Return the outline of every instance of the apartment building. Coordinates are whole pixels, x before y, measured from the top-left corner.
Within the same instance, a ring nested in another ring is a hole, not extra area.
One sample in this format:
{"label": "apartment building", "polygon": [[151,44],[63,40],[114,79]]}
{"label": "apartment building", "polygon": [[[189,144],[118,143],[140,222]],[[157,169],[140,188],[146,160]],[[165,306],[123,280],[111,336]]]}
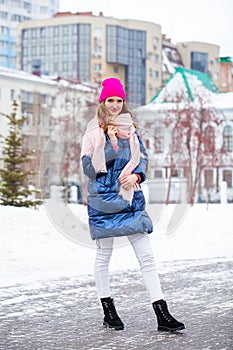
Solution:
{"label": "apartment building", "polygon": [[38,19],[49,18],[53,16],[59,9],[59,0],[0,0],[0,66],[12,68],[16,68],[16,52],[17,30],[18,24],[23,21],[34,19]]}
{"label": "apartment building", "polygon": [[185,68],[195,70],[209,75],[213,82],[218,88],[219,84],[219,63],[220,47],[217,45],[208,43],[198,42],[180,42],[176,44],[177,50],[178,50]]}
{"label": "apartment building", "polygon": [[108,76],[114,76],[120,78],[124,84],[126,91],[128,104],[144,105],[156,94],[162,83],[161,71],[162,57],[162,39],[161,26],[153,23],[127,19],[123,20],[103,16],[102,12],[95,16],[90,12],[86,13],[59,13],[50,19],[24,22],[20,24],[18,35],[19,40],[17,60],[17,67],[30,73],[35,72],[51,75],[59,75],[65,78],[70,78],[84,82],[99,83]]}

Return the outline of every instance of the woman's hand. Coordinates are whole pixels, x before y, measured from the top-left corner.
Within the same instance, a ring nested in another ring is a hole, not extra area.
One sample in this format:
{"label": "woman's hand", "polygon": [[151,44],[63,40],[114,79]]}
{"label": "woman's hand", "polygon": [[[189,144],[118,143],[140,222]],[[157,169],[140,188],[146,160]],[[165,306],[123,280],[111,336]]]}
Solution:
{"label": "woman's hand", "polygon": [[117,136],[116,138],[117,132],[117,127],[113,125],[109,125],[107,129],[107,133],[111,141],[116,142],[117,140]]}
{"label": "woman's hand", "polygon": [[136,182],[137,182],[138,178],[136,174],[129,174],[131,175],[127,175],[121,178],[119,178],[119,181],[123,188],[126,190],[130,189]]}

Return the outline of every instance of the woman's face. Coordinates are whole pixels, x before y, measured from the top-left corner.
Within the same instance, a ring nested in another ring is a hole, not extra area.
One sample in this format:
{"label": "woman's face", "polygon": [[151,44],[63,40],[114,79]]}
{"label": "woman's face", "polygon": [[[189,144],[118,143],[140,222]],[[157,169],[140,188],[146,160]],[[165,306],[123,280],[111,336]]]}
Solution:
{"label": "woman's face", "polygon": [[120,113],[123,107],[123,99],[119,97],[115,96],[111,97],[110,97],[105,100],[105,106],[108,111],[110,115],[110,116],[115,117]]}

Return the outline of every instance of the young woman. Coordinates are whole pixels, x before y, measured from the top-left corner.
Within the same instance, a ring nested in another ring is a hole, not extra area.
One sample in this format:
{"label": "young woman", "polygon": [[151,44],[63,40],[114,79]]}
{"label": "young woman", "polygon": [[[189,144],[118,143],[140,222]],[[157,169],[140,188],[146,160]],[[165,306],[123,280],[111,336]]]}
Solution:
{"label": "young woman", "polygon": [[89,123],[84,136],[81,155],[84,173],[88,176],[88,209],[90,233],[93,240],[97,241],[97,247],[94,271],[97,293],[102,305],[104,313],[104,326],[120,330],[124,329],[124,325],[117,313],[111,293],[109,282],[109,263],[113,247],[113,241],[115,237],[126,236],[131,244],[137,257],[158,323],[158,330],[169,331],[175,331],[185,329],[184,324],[178,321],[170,314],[162,292],[154,258],[148,235],[153,231],[152,221],[145,210],[145,199],[139,184],[146,180],[148,157],[144,146],[136,128],[136,124],[133,120],[133,115],[127,107],[125,93],[120,80],[113,78],[107,78],[102,83],[102,89],[99,99],[97,114]]}

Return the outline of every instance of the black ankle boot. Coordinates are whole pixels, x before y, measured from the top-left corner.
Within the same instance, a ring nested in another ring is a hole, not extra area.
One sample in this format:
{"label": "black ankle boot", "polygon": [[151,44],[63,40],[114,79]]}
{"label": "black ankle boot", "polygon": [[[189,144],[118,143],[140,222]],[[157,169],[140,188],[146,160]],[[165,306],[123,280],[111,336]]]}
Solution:
{"label": "black ankle boot", "polygon": [[105,317],[104,315],[103,325],[106,327],[113,328],[116,330],[122,330],[124,329],[124,325],[119,317],[115,308],[114,302],[112,298],[108,297],[109,298],[101,298],[101,301],[104,312]]}
{"label": "black ankle boot", "polygon": [[166,301],[162,300],[158,300],[152,304],[154,310],[157,317],[158,326],[158,330],[167,331],[178,331],[186,328],[185,327],[184,324],[178,321],[169,313]]}

